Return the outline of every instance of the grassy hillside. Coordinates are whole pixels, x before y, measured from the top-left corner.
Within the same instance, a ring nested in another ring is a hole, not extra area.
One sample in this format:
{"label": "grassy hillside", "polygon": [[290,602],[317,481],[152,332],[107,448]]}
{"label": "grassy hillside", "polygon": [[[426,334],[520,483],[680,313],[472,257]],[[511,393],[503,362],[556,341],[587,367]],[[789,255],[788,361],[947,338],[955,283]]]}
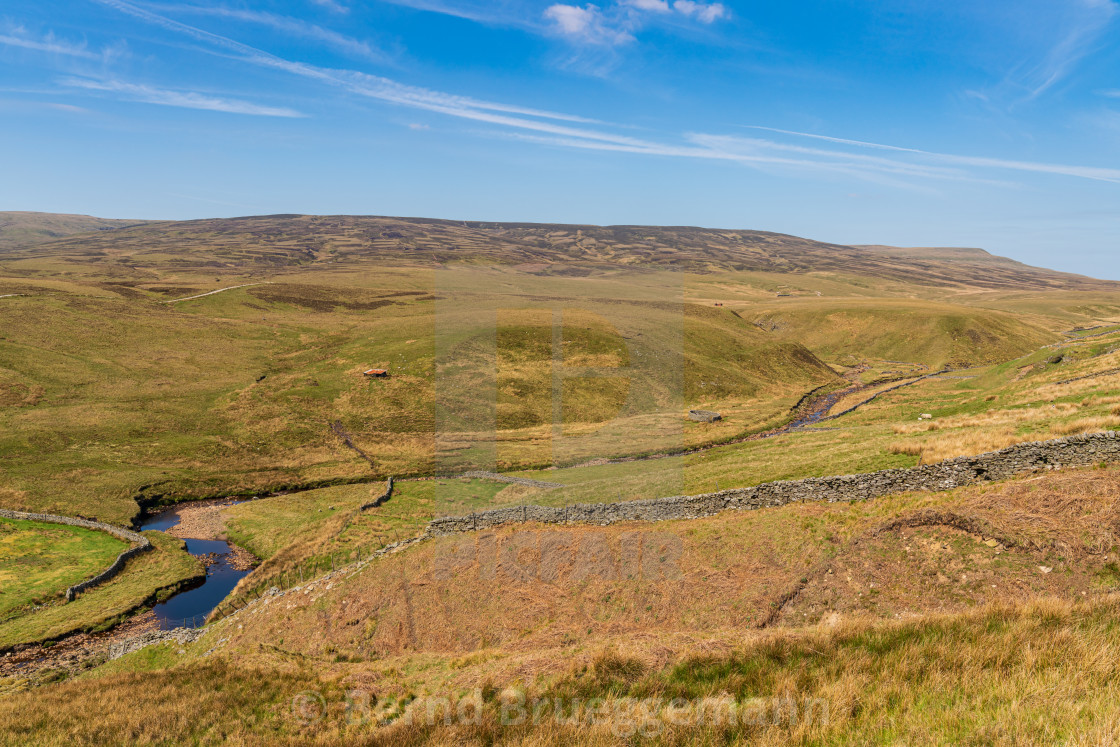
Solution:
{"label": "grassy hillside", "polygon": [[[286,651],[320,659],[335,651],[370,661],[423,652],[460,655],[486,647],[515,651],[545,650],[557,646],[587,647],[606,636],[630,632],[659,637],[692,630],[719,631],[768,626],[815,624],[834,615],[905,617],[936,611],[964,610],[994,596],[1024,601],[1039,594],[1073,598],[1120,583],[1115,571],[1120,510],[1104,490],[1115,478],[1115,470],[1090,470],[945,493],[895,496],[859,503],[793,505],[771,510],[725,513],[709,519],[648,523],[637,522],[600,527],[510,526],[483,533],[439,538],[373,562],[357,573],[267,607],[249,628],[230,633],[230,650],[253,651],[261,641],[286,639]],[[337,623],[323,628],[324,615]]]}
{"label": "grassy hillside", "polygon": [[[418,534],[432,517],[531,503],[551,506],[692,494],[777,480],[905,467],[1070,434],[1120,428],[1120,285],[1032,268],[972,249],[848,247],[753,231],[474,223],[350,216],[265,216],[240,219],[157,223],[49,239],[25,233],[0,259],[0,504],[129,523],[144,503],[283,492],[225,509],[215,530],[260,558],[198,643],[160,645],[109,663],[91,659],[82,684],[60,683],[0,699],[0,744],[136,741],[215,743],[609,743],[610,729],[569,724],[508,730],[493,722],[501,693],[568,698],[757,698],[803,694],[828,701],[831,721],[670,729],[652,742],[949,743],[1114,734],[1115,592],[1120,583],[1115,467],[1029,476],[1004,484],[843,504],[809,503],[690,521],[606,526],[520,526],[426,541],[374,558],[371,551]],[[30,571],[0,587],[0,648],[108,626],[202,570],[175,539],[151,532],[158,551],[131,560],[122,576],[63,605],[56,588],[105,553],[64,535],[7,532],[9,560]],[[408,724],[430,695],[479,691],[485,719],[464,728]],[[371,692],[383,725],[343,722],[347,690]],[[301,721],[292,699],[307,690],[323,693],[328,718]],[[499,470],[553,487],[454,476],[468,469]],[[390,502],[362,511],[391,474],[399,478]],[[688,420],[696,407],[723,413],[718,423]],[[31,680],[4,678],[0,693],[30,687]],[[1036,697],[1065,687],[1057,704]],[[72,676],[48,670],[35,683]],[[366,565],[327,575],[360,557]],[[1005,731],[982,731],[995,718]]]}
{"label": "grassy hillside", "polygon": [[[434,744],[461,741],[618,744],[632,736],[636,714],[657,743],[958,743],[999,725],[999,738],[1016,744],[1092,735],[1107,743],[1116,714],[1116,613],[1118,508],[1108,496],[1115,469],[1058,473],[943,494],[916,494],[850,504],[807,504],[679,522],[603,527],[527,527],[435,540],[291,593],[265,598],[245,612],[220,622],[199,643],[151,648],[91,671],[79,682],[54,684],[0,701],[5,738],[42,742],[103,739],[115,730],[205,744],[228,740],[250,744],[348,741],[357,743]],[[443,724],[438,698],[474,698],[477,691],[484,718]],[[501,706],[522,697],[542,703],[538,720],[502,725]],[[317,693],[324,709],[310,719],[292,702],[301,693]],[[354,718],[354,697],[348,713],[346,689],[368,694],[368,719]],[[599,723],[571,718],[572,709],[601,707],[610,704]],[[961,518],[970,530],[910,518]],[[732,721],[712,722],[731,701],[741,709]],[[681,708],[704,709],[704,721],[682,721]],[[743,718],[780,705],[775,721]],[[631,712],[643,700],[652,712]]]}
{"label": "grassy hillside", "polygon": [[[942,262],[959,273],[957,288],[934,290],[918,273],[908,281],[844,260],[845,272],[715,271],[720,260],[700,274],[627,265],[635,230],[525,226],[298,216],[156,224],[54,241],[0,261],[0,296],[6,323],[0,343],[0,441],[12,467],[2,478],[5,504],[126,521],[137,511],[135,499],[183,498],[481,468],[522,469],[666,452],[741,439],[782,425],[807,391],[844,386],[836,371],[862,382],[913,374],[927,367],[999,364],[1032,354],[1067,331],[1120,318],[1120,297],[1067,278],[1069,290],[1045,292],[1028,276],[1017,291],[971,288],[970,261],[1004,268],[1004,261],[974,252],[858,249],[883,262]],[[559,471],[556,479],[573,482],[572,500],[649,497],[768,479],[899,466],[956,449],[949,440],[892,431],[916,411],[977,412],[989,407],[969,383],[947,379],[890,395],[875,404],[859,440],[852,431],[799,433],[679,460]],[[782,237],[740,238],[734,251],[760,257],[797,256],[808,262],[839,254]],[[679,256],[724,257],[715,233],[697,244],[684,229],[650,229],[648,236],[672,237]],[[1018,374],[1006,368],[984,380],[984,397],[1001,398]],[[726,415],[719,424],[697,424],[683,418],[689,408],[714,409]],[[455,266],[426,267],[442,247],[458,252]],[[985,440],[994,443],[1053,431],[1035,426]],[[389,380],[368,380],[360,374],[371,365],[391,368]],[[529,250],[553,255],[551,263],[512,262]],[[640,264],[666,265],[668,255],[633,252]],[[981,424],[960,427],[961,449]],[[1107,416],[1106,405],[1083,411],[1085,419]],[[391,249],[416,237],[407,257]],[[1066,428],[1067,414],[1041,420]]]}
{"label": "grassy hillside", "polygon": [[17,248],[24,248],[57,238],[101,231],[114,231],[122,228],[144,224],[148,221],[106,219],[83,215],[74,215],[49,213],[0,211],[0,252]]}
{"label": "grassy hillside", "polygon": [[[598,502],[706,492],[785,479],[855,473],[934,462],[1003,448],[1018,443],[1120,428],[1120,334],[1045,349],[995,366],[958,371],[882,394],[855,411],[812,428],[715,448],[679,457],[639,462],[596,463],[553,470],[524,472],[525,476],[566,484],[562,492],[546,492],[531,498],[535,502]],[[842,400],[847,408],[870,399],[883,387],[875,387]],[[931,420],[918,420],[924,413],[932,416]]]}
{"label": "grassy hillside", "polygon": [[[466,690],[388,696],[403,670],[369,680],[357,676],[327,677],[295,659],[281,668],[268,669],[246,662],[199,658],[200,644],[181,654],[174,644],[147,649],[86,678],[0,699],[0,745],[106,743],[125,733],[135,742],[250,745],[357,744],[404,745],[464,743],[566,745],[667,744],[851,745],[992,743],[1001,744],[1112,744],[1116,735],[1120,650],[1114,622],[1120,606],[1113,597],[1081,603],[1043,600],[1023,605],[990,605],[968,613],[894,622],[849,622],[830,628],[752,634],[705,647],[682,641],[652,660],[637,650],[648,641],[605,641],[601,648],[572,657],[545,681],[502,692],[497,681],[481,681]],[[506,724],[516,721],[518,703],[527,708],[525,721],[503,726],[501,707],[508,702]],[[468,672],[489,654],[456,659]],[[476,690],[483,707],[478,721],[472,718]],[[417,710],[413,720],[397,715],[410,706]],[[464,698],[464,718],[454,716]]]}
{"label": "grassy hillside", "polygon": [[[937,287],[1019,290],[1034,288],[1115,290],[1117,284],[1031,267],[974,249],[925,253],[904,249],[844,246],[766,232],[685,227],[607,226],[462,222],[390,217],[277,215],[161,223],[130,228],[107,235],[62,239],[34,248],[37,254],[46,253],[67,264],[88,263],[106,274],[118,273],[123,267],[150,268],[165,266],[183,269],[264,273],[307,267],[342,267],[369,262],[433,264],[451,262],[512,266],[543,275],[610,271],[622,267],[656,267],[688,272],[741,271],[793,274],[838,273]],[[22,261],[8,265],[15,270],[29,267]]]}
{"label": "grassy hillside", "polygon": [[[169,305],[135,289],[103,296],[49,290],[4,300],[5,333],[0,342],[0,442],[12,467],[3,480],[15,506],[126,521],[137,512],[137,495],[182,497],[252,492],[296,484],[378,478],[452,468],[530,466],[682,446],[684,410],[699,403],[741,408],[745,417],[692,438],[719,438],[781,419],[804,393],[836,379],[832,371],[801,345],[774,340],[732,312],[632,297],[618,279],[607,287],[625,298],[529,297],[509,290],[509,280],[477,277],[471,293],[456,293],[451,313],[436,301],[431,277],[414,270],[404,291],[396,277],[369,281],[371,286],[274,282]],[[375,364],[392,368],[389,380],[370,380],[360,372]],[[373,460],[372,464],[344,443],[340,432]]]}
{"label": "grassy hillside", "polygon": [[923,363],[933,369],[944,367],[965,368],[1003,362],[1033,351],[1055,339],[1053,333],[1029,319],[1024,320],[1012,314],[947,304],[897,299],[859,300],[811,300],[789,299],[789,303],[776,303],[753,310],[753,322],[782,339],[796,340],[828,359],[854,361],[866,358]]}

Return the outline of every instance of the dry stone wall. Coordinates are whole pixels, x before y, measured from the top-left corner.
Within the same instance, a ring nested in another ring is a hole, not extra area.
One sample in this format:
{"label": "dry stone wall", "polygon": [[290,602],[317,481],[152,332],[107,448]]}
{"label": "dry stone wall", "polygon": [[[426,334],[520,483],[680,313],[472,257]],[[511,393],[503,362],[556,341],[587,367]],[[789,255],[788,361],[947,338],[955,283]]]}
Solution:
{"label": "dry stone wall", "polygon": [[363,504],[358,508],[359,512],[364,511],[370,508],[374,508],[379,507],[388,501],[392,496],[394,485],[394,478],[391,476],[387,479],[385,491],[373,500]]}
{"label": "dry stone wall", "polygon": [[128,559],[152,548],[151,544],[147,537],[139,533],[109,524],[83,519],[54,515],[24,512],[0,509],[0,518],[35,521],[73,526],[104,532],[131,543],[131,547],[122,552],[106,570],[94,577],[86,580],[67,589],[66,594],[67,601],[72,601],[79,593],[110,580],[123,570]]}
{"label": "dry stone wall", "polygon": [[152,630],[124,640],[110,643],[108,659],[113,660],[150,646],[170,642],[175,642],[182,646],[198,640],[206,631],[200,629],[177,628],[169,630]]}
{"label": "dry stone wall", "polygon": [[983,482],[1002,480],[1033,471],[1120,461],[1120,433],[1108,432],[1018,445],[978,456],[957,458],[933,465],[886,470],[873,473],[775,482],[706,494],[599,504],[577,504],[563,507],[515,506],[458,516],[438,518],[430,523],[425,533],[431,537],[478,530],[516,522],[608,524],[623,521],[655,521],[702,518],[727,510],[750,510],[806,501],[832,502],[862,500],[911,491],[943,491]]}

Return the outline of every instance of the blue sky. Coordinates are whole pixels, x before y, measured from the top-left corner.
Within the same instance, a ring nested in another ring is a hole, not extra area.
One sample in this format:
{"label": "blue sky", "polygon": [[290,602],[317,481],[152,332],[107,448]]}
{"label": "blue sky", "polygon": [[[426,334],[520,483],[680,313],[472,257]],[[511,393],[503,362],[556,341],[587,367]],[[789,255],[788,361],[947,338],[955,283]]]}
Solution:
{"label": "blue sky", "polygon": [[597,4],[494,0],[85,0],[8,0],[0,6],[0,209],[82,212],[108,217],[187,218],[286,212],[400,215],[486,220],[689,225],[772,230],[843,243],[977,246],[1035,264],[1120,280],[1120,6],[1110,0],[818,0],[755,2],[668,0],[602,0]]}

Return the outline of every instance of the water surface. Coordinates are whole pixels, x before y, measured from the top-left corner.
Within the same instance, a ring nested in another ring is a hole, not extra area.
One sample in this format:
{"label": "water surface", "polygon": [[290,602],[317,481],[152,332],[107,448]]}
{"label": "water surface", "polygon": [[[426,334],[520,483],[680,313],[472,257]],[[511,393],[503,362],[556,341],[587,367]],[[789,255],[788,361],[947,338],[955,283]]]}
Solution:
{"label": "water surface", "polygon": [[[228,543],[222,540],[209,540],[186,538],[185,542],[188,553],[200,557],[214,553],[216,560],[206,568],[206,577],[199,583],[175,594],[167,600],[152,607],[162,629],[170,629],[178,627],[199,627],[203,625],[207,616],[233,589],[241,578],[245,577],[251,571],[234,569],[230,565],[231,549]],[[170,509],[151,516],[141,524],[141,529],[165,531],[177,525],[180,521],[179,509]]]}

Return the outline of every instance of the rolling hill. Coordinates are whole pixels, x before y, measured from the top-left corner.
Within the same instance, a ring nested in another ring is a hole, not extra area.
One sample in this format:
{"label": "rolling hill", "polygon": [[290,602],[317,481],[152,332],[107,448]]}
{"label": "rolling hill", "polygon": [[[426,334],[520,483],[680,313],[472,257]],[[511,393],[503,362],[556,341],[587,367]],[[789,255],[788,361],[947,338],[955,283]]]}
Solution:
{"label": "rolling hill", "polygon": [[[570,723],[501,731],[499,700],[510,695],[624,704],[637,698],[712,700],[802,696],[828,702],[832,721],[669,729],[663,743],[956,743],[998,718],[1009,730],[984,741],[1025,743],[1044,725],[1057,742],[1093,711],[1116,717],[1120,536],[1113,463],[1001,481],[883,496],[824,494],[752,510],[651,517],[615,503],[680,496],[655,505],[692,506],[700,495],[803,477],[834,477],[915,467],[1022,443],[1120,429],[1120,284],[1034,268],[975,249],[845,246],[763,232],[664,227],[509,224],[350,216],[270,216],[125,225],[71,216],[29,215],[8,224],[0,260],[0,507],[85,516],[129,526],[141,511],[178,503],[181,536],[149,529],[156,551],[130,560],[112,581],[64,602],[59,552],[76,558],[68,574],[89,573],[113,552],[85,537],[83,565],[72,534],[15,520],[0,528],[0,555],[21,572],[0,611],[0,745],[172,741],[204,744],[619,743],[599,728]],[[142,633],[149,607],[204,571],[178,538],[226,539],[259,560],[198,631]],[[413,721],[435,699],[477,691],[484,718],[471,726]],[[372,718],[352,722],[351,692],[369,695]],[[440,516],[465,530],[451,537],[424,528]],[[318,719],[303,719],[304,696],[324,699]],[[507,524],[490,527],[469,514],[497,509]],[[691,418],[691,408],[721,412],[719,422]],[[561,521],[532,524],[537,506]]]}
{"label": "rolling hill", "polygon": [[0,252],[18,248],[22,248],[58,238],[72,235],[119,229],[146,223],[148,221],[106,219],[83,215],[12,211],[6,212],[0,211]]}
{"label": "rolling hill", "polygon": [[[737,271],[791,274],[840,274],[932,287],[1024,290],[1039,289],[1116,290],[1120,284],[1032,267],[976,249],[907,249],[879,246],[845,246],[769,232],[688,227],[610,226],[480,222],[366,216],[276,215],[153,223],[114,230],[111,234],[89,233],[42,242],[42,232],[33,235],[35,257],[51,256],[91,265],[101,271],[119,275],[121,267],[260,273],[319,267],[350,267],[373,261],[427,265],[465,263],[515,266],[537,274],[575,275],[626,268],[706,272]],[[9,269],[22,270],[23,263],[13,263]]]}

